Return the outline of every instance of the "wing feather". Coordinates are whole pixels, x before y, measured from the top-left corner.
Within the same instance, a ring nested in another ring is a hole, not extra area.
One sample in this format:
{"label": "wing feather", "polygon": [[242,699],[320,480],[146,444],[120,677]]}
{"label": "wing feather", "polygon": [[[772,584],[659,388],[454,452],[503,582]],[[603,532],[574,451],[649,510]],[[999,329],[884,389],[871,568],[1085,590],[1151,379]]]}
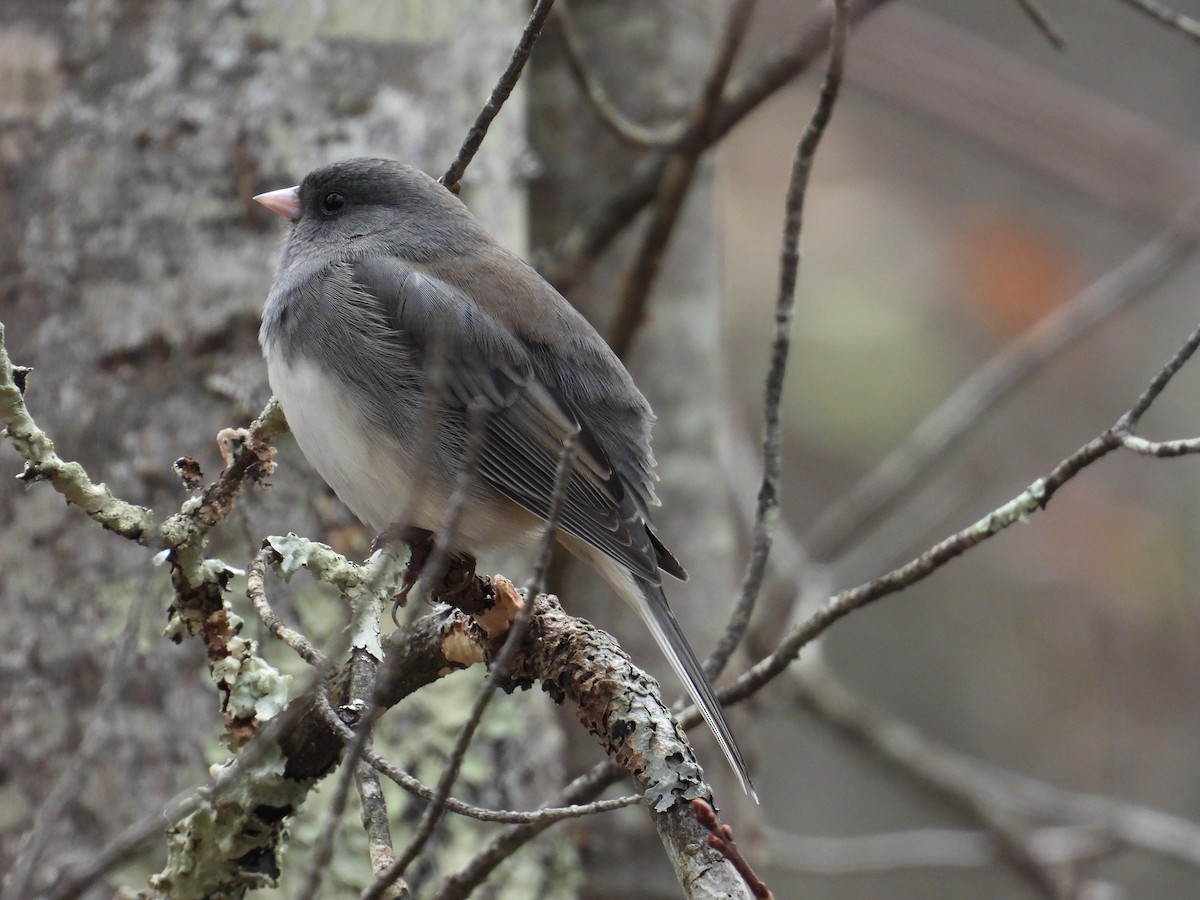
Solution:
{"label": "wing feather", "polygon": [[[529,347],[458,288],[392,258],[372,257],[353,261],[351,272],[355,290],[377,303],[382,314],[390,319],[389,337],[376,350],[412,355],[430,377],[439,377],[442,406],[458,413],[465,429],[468,409],[480,404],[487,414],[486,429],[479,462],[479,477],[504,496],[540,517],[548,516],[561,447],[577,429],[579,437],[572,455],[561,520],[562,530],[602,551],[642,577],[657,583],[662,548],[644,519],[644,491],[630,484],[611,464],[590,424],[554,387],[539,380]],[[668,572],[683,571],[668,553]]]}

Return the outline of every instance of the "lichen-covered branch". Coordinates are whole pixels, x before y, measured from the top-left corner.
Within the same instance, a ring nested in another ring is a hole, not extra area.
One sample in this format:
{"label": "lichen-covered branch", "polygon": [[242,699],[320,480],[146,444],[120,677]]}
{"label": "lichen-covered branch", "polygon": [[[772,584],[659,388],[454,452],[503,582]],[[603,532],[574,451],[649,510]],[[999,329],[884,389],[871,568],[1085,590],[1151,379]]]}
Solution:
{"label": "lichen-covered branch", "polygon": [[123,501],[113,495],[106,485],[93,483],[81,465],[60,458],[50,437],[36,425],[25,404],[24,393],[32,370],[12,364],[6,349],[4,324],[0,321],[0,420],[4,425],[4,435],[27,462],[24,471],[19,477],[28,484],[43,480],[48,481],[69,502],[77,506],[105,528],[139,543],[157,544],[161,535],[152,510]]}

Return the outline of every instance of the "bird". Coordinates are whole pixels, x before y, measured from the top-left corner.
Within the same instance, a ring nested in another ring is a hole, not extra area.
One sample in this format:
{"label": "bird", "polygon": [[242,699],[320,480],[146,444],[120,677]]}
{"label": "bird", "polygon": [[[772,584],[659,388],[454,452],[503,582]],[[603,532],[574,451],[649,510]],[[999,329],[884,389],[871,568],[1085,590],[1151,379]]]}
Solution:
{"label": "bird", "polygon": [[650,510],[659,504],[650,439],[654,414],[623,363],[586,319],[530,265],[501,245],[452,191],[416,167],[388,159],[352,158],[317,167],[296,186],[259,194],[253,199],[291,222],[264,308],[259,336],[270,384],[304,456],[351,511],[378,535],[438,535],[446,531],[455,483],[469,456],[475,468],[468,501],[459,510],[451,551],[469,559],[537,537],[550,513],[564,443],[572,439],[556,539],[593,569],[638,613],[693,699],[746,793],[755,796],[747,766],[715,693],[665,596],[663,574],[685,581],[688,573],[654,532]]}

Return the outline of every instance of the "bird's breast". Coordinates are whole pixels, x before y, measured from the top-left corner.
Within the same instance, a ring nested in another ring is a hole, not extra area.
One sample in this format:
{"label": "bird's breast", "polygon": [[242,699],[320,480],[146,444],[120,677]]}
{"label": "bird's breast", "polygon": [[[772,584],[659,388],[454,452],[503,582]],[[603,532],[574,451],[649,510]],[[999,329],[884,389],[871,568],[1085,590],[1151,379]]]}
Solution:
{"label": "bird's breast", "polygon": [[[403,434],[384,433],[366,413],[363,400],[335,374],[298,353],[290,359],[269,349],[266,355],[270,386],[282,406],[292,432],[304,456],[351,511],[377,534],[396,524],[411,525],[444,535],[451,508],[457,472],[448,465],[438,441],[419,440],[416,427]],[[538,530],[538,520],[477,480],[476,489],[458,516],[456,548],[477,555],[527,541]],[[414,455],[422,446],[430,455],[422,462]]]}
{"label": "bird's breast", "polygon": [[370,433],[364,425],[363,417],[349,389],[315,363],[300,356],[287,360],[278,352],[267,356],[268,375],[272,390],[282,405],[291,430],[306,459],[358,518],[378,532],[385,529],[406,503],[410,495],[410,479],[403,459],[383,436]]}

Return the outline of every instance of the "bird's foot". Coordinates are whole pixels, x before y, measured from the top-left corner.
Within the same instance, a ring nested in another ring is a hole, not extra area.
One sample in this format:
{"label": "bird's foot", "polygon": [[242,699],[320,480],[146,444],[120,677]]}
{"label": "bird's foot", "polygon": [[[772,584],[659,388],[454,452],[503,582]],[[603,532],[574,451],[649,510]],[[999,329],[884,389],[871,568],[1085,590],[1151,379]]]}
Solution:
{"label": "bird's foot", "polygon": [[449,602],[463,594],[470,586],[476,576],[476,561],[474,557],[468,554],[453,554],[447,564],[438,583],[434,586],[431,592],[433,597],[444,602]]}
{"label": "bird's foot", "polygon": [[449,562],[441,578],[431,591],[431,596],[435,599],[453,606],[469,615],[476,616],[491,608],[496,603],[496,591],[489,577],[476,575],[476,559],[468,554],[455,554]]}
{"label": "bird's foot", "polygon": [[413,526],[393,524],[372,540],[372,550],[376,551],[394,541],[401,541],[409,544],[410,554],[404,570],[399,590],[393,596],[392,614],[393,622],[398,624],[397,615],[399,608],[406,605],[409,594],[418,581],[434,547],[433,533],[428,530]]}

